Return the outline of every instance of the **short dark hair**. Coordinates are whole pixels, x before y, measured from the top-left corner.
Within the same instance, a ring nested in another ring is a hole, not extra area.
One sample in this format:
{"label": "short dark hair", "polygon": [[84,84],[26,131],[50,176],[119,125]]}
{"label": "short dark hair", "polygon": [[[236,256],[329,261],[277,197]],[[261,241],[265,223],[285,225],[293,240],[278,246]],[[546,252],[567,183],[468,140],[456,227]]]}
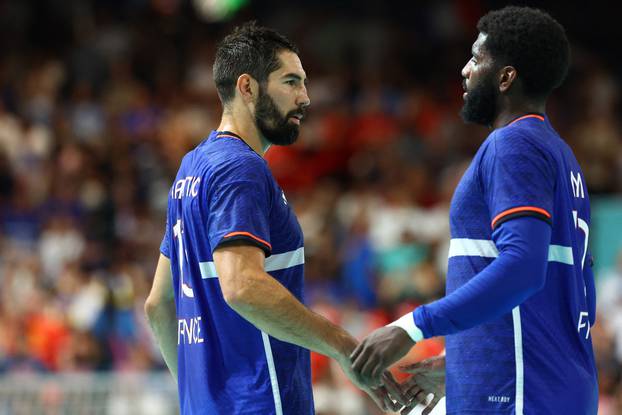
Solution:
{"label": "short dark hair", "polygon": [[267,80],[270,73],[278,69],[280,64],[278,53],[284,50],[299,53],[297,48],[289,39],[272,29],[257,25],[256,21],[251,21],[235,28],[233,32],[224,38],[218,46],[215,56],[213,72],[216,89],[223,104],[229,102],[235,96],[235,87],[238,77],[243,74],[248,74],[261,83]]}
{"label": "short dark hair", "polygon": [[547,13],[537,8],[509,6],[502,9],[490,12],[481,18],[476,26],[479,31],[487,35],[484,47],[491,55],[497,65],[510,65],[515,67],[518,73],[518,77],[522,82],[524,94],[529,97],[540,98],[546,98],[552,90],[560,86],[567,75],[570,57],[570,46],[563,27]]}

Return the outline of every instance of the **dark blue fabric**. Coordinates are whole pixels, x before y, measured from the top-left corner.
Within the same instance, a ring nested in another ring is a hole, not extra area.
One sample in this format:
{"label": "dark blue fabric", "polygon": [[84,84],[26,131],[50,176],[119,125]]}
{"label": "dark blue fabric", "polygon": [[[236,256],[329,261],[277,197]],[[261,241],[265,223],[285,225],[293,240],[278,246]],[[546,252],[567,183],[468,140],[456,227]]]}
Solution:
{"label": "dark blue fabric", "polygon": [[546,222],[530,217],[520,217],[501,224],[493,234],[493,239],[499,251],[499,256],[487,267],[465,284],[445,297],[433,303],[415,309],[415,322],[426,338],[451,334],[500,317],[509,312],[543,287],[545,283],[551,228]]}
{"label": "dark blue fabric", "polygon": [[[524,414],[596,414],[598,403],[598,385],[590,332],[590,322],[594,322],[595,300],[588,248],[590,217],[589,197],[583,173],[569,146],[558,135],[544,116],[530,116],[492,132],[482,145],[456,188],[450,207],[450,229],[453,246],[461,248],[449,257],[446,284],[447,298],[415,310],[414,317],[426,336],[445,334],[447,414],[495,413],[513,415],[523,402]],[[508,219],[493,230],[492,221],[500,216]],[[517,367],[522,369],[522,390],[520,386]],[[508,212],[520,212],[520,217]],[[547,257],[546,243],[550,244]]]}
{"label": "dark blue fabric", "polygon": [[[261,331],[236,313],[224,300],[218,278],[201,277],[209,263],[213,264],[213,251],[224,243],[235,240],[258,246],[267,255],[287,255],[302,249],[304,241],[301,228],[281,189],[275,181],[264,159],[256,154],[243,140],[215,132],[184,157],[169,196],[166,232],[161,247],[162,254],[170,257],[178,322],[178,385],[182,415],[213,414],[276,414],[273,383],[270,376],[270,363],[274,365],[283,414],[310,414],[314,412],[311,384],[310,353],[304,348],[269,337],[267,348]],[[303,303],[304,273],[302,263],[269,272],[277,280]]]}

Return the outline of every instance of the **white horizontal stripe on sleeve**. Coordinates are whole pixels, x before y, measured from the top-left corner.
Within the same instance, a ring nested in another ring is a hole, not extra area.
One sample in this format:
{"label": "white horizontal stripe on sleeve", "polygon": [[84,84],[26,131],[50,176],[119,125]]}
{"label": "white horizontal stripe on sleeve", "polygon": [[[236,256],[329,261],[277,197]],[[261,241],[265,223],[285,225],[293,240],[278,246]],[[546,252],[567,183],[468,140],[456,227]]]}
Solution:
{"label": "white horizontal stripe on sleeve", "polygon": [[[463,256],[470,256],[490,258],[496,258],[499,254],[494,242],[491,240],[460,238],[455,238],[450,240],[449,258]],[[557,262],[569,265],[574,265],[574,260],[572,247],[553,244],[549,246],[548,259],[549,262]]]}
{"label": "white horizontal stripe on sleeve", "polygon": [[[266,257],[264,268],[266,272],[269,272],[281,270],[304,264],[304,247],[297,248],[299,249],[279,254],[274,254],[267,258]],[[199,265],[201,273],[201,277],[204,279],[213,278],[218,278],[216,271],[215,265],[213,261],[207,262],[200,262]]]}

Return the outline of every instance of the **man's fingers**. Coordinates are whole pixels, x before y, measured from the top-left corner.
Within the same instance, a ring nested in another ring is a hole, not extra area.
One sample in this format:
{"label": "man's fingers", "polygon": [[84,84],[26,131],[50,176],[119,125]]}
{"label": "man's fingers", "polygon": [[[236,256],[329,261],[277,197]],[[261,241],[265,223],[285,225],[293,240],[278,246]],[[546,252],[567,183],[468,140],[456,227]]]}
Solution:
{"label": "man's fingers", "polygon": [[419,385],[415,385],[408,390],[407,395],[410,399],[412,403],[414,401],[422,404],[426,404],[428,402],[426,401],[428,394],[432,392],[424,388]]}
{"label": "man's fingers", "polygon": [[387,409],[387,408],[384,397],[377,391],[379,390],[368,389],[364,389],[367,393],[381,410],[386,413]]}
{"label": "man's fingers", "polygon": [[386,411],[386,409],[390,409],[391,411],[395,411],[401,409],[401,405],[393,401],[390,396],[387,390],[383,385],[379,387],[371,390],[374,395],[380,400],[382,400]]}
{"label": "man's fingers", "polygon": [[363,351],[365,342],[364,341],[357,345],[357,346],[354,350],[350,355],[350,360],[352,364],[353,370],[355,367],[356,363],[358,360],[362,351]]}
{"label": "man's fingers", "polygon": [[360,371],[361,380],[366,383],[370,386],[375,387],[380,386],[382,382],[381,383],[380,377],[374,378],[373,373],[377,371],[377,367],[378,367],[380,363],[375,355],[371,354],[373,355],[368,356],[366,361],[363,365]]}
{"label": "man's fingers", "polygon": [[414,397],[414,400],[421,404],[426,405],[428,401],[428,396],[430,395],[430,391],[423,389],[417,393]]}
{"label": "man's fingers", "polygon": [[403,408],[400,413],[400,415],[409,415],[415,408],[418,404],[418,402],[417,401],[413,401],[408,405]]}
{"label": "man's fingers", "polygon": [[401,384],[401,389],[405,391],[407,391],[412,387],[419,384],[419,377],[412,376],[409,378]]}
{"label": "man's fingers", "polygon": [[429,378],[420,375],[416,378],[416,382],[414,382],[422,388],[430,391],[434,389],[437,385],[433,382],[429,380]]}
{"label": "man's fingers", "polygon": [[378,390],[383,395],[385,406],[389,409],[394,412],[400,409],[403,405],[397,402],[393,401],[393,400],[390,395],[386,388],[381,386]]}
{"label": "man's fingers", "polygon": [[407,373],[414,374],[415,374],[428,371],[430,369],[429,364],[424,361],[420,362],[414,363],[413,364],[405,365],[399,367],[400,371]]}
{"label": "man's fingers", "polygon": [[395,380],[390,372],[385,372],[383,375],[383,382],[386,389],[392,398],[396,400],[403,406],[408,404],[410,400],[406,398],[404,391],[399,383]]}
{"label": "man's fingers", "polygon": [[360,376],[363,368],[368,361],[368,357],[367,359],[366,354],[364,351],[359,351],[356,355],[354,359],[351,359],[351,365],[352,369],[356,374]]}
{"label": "man's fingers", "polygon": [[385,368],[383,366],[382,362],[379,362],[376,366],[371,375],[373,381],[382,384],[383,382],[383,375],[385,372]]}

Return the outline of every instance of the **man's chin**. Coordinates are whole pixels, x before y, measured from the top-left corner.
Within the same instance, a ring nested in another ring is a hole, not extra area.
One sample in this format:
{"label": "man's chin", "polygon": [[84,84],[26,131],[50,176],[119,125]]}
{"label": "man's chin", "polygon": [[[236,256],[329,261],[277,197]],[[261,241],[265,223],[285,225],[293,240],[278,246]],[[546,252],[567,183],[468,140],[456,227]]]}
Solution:
{"label": "man's chin", "polygon": [[480,111],[476,111],[469,106],[468,102],[463,105],[460,111],[460,115],[465,123],[475,124],[485,126],[490,126],[494,121],[494,115],[490,114],[484,114]]}
{"label": "man's chin", "polygon": [[294,144],[298,139],[298,134],[294,135],[296,136],[290,136],[283,138],[284,137],[279,137],[279,139],[275,141],[277,142],[271,142],[275,145],[280,146],[286,146]]}
{"label": "man's chin", "polygon": [[295,131],[291,131],[285,132],[278,134],[272,134],[264,135],[269,142],[274,145],[281,146],[285,146],[294,144],[298,139],[299,133],[297,128]]}

